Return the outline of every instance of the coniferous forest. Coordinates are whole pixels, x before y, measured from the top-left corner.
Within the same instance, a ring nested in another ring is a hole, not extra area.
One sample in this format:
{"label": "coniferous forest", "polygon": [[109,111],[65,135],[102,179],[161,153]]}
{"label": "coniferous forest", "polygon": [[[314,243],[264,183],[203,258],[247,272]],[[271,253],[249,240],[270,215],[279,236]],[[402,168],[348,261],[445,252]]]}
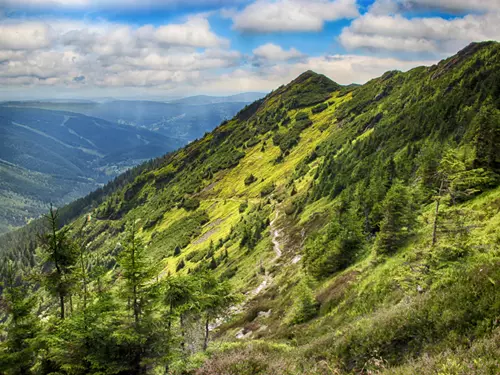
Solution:
{"label": "coniferous forest", "polygon": [[362,85],[341,86],[323,75],[308,71],[240,111],[233,119],[222,122],[214,131],[174,152],[135,167],[88,196],[61,208],[50,207],[46,215],[25,227],[0,237],[1,312],[0,365],[1,374],[113,374],[260,375],[337,374],[500,374],[500,43],[475,43],[435,65],[418,67],[407,72],[391,71]]}

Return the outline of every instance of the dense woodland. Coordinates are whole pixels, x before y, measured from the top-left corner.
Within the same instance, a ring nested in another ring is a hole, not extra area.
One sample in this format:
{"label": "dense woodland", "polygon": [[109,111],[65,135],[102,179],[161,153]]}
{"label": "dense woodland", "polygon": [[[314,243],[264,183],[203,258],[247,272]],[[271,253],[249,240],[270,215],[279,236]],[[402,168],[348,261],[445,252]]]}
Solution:
{"label": "dense woodland", "polygon": [[476,43],[432,67],[420,67],[405,73],[392,71],[361,86],[341,86],[314,72],[307,72],[244,109],[210,133],[178,151],[130,170],[99,191],[60,209],[51,209],[47,217],[2,239],[1,252],[3,330],[0,351],[0,370],[6,374],[379,374],[496,374],[500,372],[500,231],[500,43]]}

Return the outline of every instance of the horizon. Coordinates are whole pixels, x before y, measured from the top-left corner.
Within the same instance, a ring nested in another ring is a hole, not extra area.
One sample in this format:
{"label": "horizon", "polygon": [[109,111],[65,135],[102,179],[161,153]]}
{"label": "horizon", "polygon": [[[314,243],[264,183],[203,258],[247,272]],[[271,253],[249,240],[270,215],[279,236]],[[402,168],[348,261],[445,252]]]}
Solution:
{"label": "horizon", "polygon": [[77,97],[79,96],[71,97],[72,96],[64,97],[45,97],[43,96],[30,98],[26,98],[19,100],[15,99],[11,100],[7,99],[0,99],[0,104],[15,102],[27,102],[54,103],[61,102],[59,103],[74,102],[76,103],[81,102],[87,102],[102,103],[116,101],[140,101],[164,103],[169,103],[181,100],[195,98],[199,97],[216,98],[224,99],[242,95],[260,95],[265,96],[270,92],[247,91],[249,92],[238,92],[226,95],[215,95],[199,94],[183,96],[161,97],[154,97],[142,98],[138,96],[106,97],[95,97],[91,96],[87,97]]}

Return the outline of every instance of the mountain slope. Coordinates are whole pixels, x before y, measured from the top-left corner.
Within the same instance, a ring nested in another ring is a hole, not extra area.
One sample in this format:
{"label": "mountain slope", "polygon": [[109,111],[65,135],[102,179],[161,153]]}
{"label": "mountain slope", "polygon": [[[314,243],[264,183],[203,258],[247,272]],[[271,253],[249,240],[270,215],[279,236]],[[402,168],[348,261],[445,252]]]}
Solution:
{"label": "mountain slope", "polygon": [[[146,244],[151,263],[161,265],[159,279],[176,274],[186,275],[208,269],[242,293],[242,301],[234,305],[229,316],[210,327],[213,344],[208,352],[179,360],[178,366],[192,374],[289,374],[378,373],[395,374],[468,373],[493,374],[498,372],[500,253],[498,225],[500,221],[500,153],[500,44],[481,42],[434,66],[416,68],[406,73],[390,72],[360,87],[343,87],[311,71],[245,108],[203,138],[147,166],[112,189],[94,206],[81,240],[98,264],[113,265],[127,234],[122,233],[126,223],[133,222],[139,227],[138,236]],[[83,215],[68,226],[76,234],[84,220]]]}
{"label": "mountain slope", "polygon": [[88,193],[129,167],[141,161],[155,157],[180,147],[183,143],[176,139],[159,135],[145,129],[138,129],[116,124],[103,120],[73,113],[27,108],[0,107],[0,171],[2,175],[0,193],[2,200],[0,211],[0,233],[10,227],[25,224],[26,220],[38,216],[46,210],[49,200],[58,205],[62,205]]}

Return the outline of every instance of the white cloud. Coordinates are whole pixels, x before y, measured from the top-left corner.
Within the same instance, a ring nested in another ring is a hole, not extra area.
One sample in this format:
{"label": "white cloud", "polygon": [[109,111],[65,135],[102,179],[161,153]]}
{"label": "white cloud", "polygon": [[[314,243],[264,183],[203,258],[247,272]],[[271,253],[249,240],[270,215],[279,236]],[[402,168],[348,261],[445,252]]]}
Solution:
{"label": "white cloud", "polygon": [[361,48],[371,48],[385,50],[416,52],[438,52],[442,54],[452,53],[473,41],[500,40],[500,13],[494,12],[482,14],[472,14],[462,17],[447,19],[438,17],[418,18],[408,19],[399,14],[391,15],[374,14],[369,12],[353,21],[349,27],[344,28],[339,38],[343,46],[350,49]]}
{"label": "white cloud", "polygon": [[355,0],[257,0],[239,12],[232,15],[233,27],[238,30],[256,32],[302,31],[320,31],[326,21],[333,21],[346,18],[352,18],[357,16],[358,12]]}
{"label": "white cloud", "polygon": [[3,20],[0,25],[0,85],[58,85],[68,87],[92,86],[97,87],[141,86],[145,87],[160,86],[165,87],[176,82],[195,80],[204,72],[235,66],[242,57],[240,53],[228,49],[230,43],[213,32],[207,19],[200,15],[196,15],[189,18],[183,23],[154,26],[133,27],[129,25],[101,21],[89,23],[51,19],[42,22]]}
{"label": "white cloud", "polygon": [[405,71],[418,66],[435,64],[436,60],[425,60],[409,61],[393,58],[381,58],[370,56],[348,55],[334,55],[330,56],[312,57],[296,63],[275,65],[264,69],[249,69],[241,68],[225,74],[210,77],[201,75],[199,84],[208,93],[227,93],[229,87],[234,92],[253,91],[269,91],[288,83],[305,71],[310,70],[323,74],[340,84],[361,83],[382,75],[385,71],[397,69]]}
{"label": "white cloud", "polygon": [[285,61],[298,58],[305,57],[301,52],[294,48],[289,49],[288,51],[279,46],[272,43],[268,43],[263,45],[262,45],[253,50],[253,53],[256,58],[271,61]]}
{"label": "white cloud", "polygon": [[148,39],[154,37],[157,42],[168,45],[177,45],[197,47],[215,47],[224,44],[228,46],[229,42],[219,37],[211,31],[209,22],[206,18],[200,17],[190,17],[186,23],[182,24],[172,24],[161,26],[155,29],[151,26],[144,27],[138,30],[139,37]]}
{"label": "white cloud", "polygon": [[51,37],[49,28],[46,24],[39,22],[28,22],[20,24],[8,23],[0,24],[0,48],[3,49],[17,50],[28,49],[37,49],[49,46],[51,42]]}
{"label": "white cloud", "polygon": [[0,6],[18,9],[22,9],[27,7],[34,8],[51,9],[55,8],[76,9],[114,9],[117,7],[124,9],[144,9],[150,8],[157,9],[172,8],[180,6],[218,6],[231,5],[235,3],[241,3],[249,0],[0,0]]}
{"label": "white cloud", "polygon": [[440,1],[432,0],[398,0],[397,2],[401,4],[404,8],[413,9],[422,7],[431,8],[436,8],[454,11],[493,11],[498,10],[500,5],[498,0],[438,0]]}

